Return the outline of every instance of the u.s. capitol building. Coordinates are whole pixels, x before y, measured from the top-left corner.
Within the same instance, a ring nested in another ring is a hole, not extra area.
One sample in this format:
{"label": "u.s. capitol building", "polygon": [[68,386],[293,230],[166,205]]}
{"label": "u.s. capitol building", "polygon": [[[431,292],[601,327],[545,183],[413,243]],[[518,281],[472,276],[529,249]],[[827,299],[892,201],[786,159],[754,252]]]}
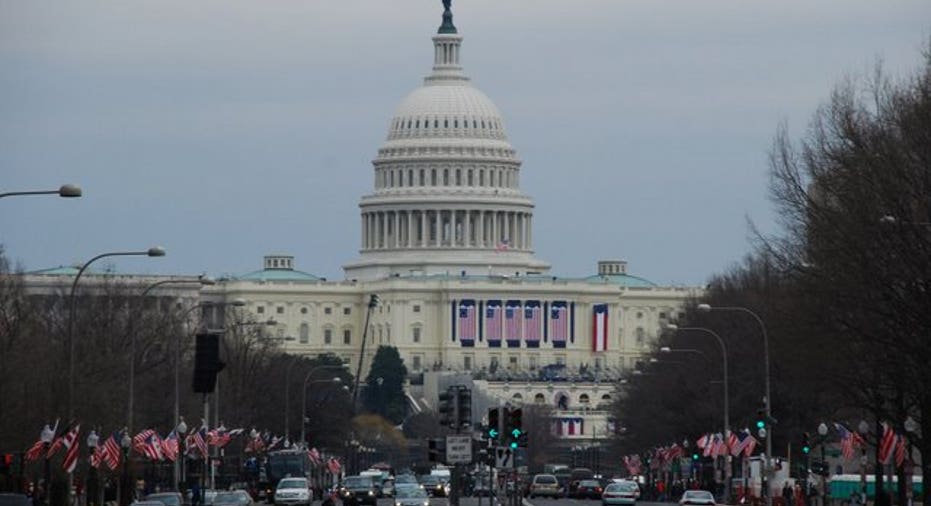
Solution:
{"label": "u.s. capitol building", "polygon": [[[470,373],[489,396],[503,401],[544,403],[566,412],[564,436],[586,438],[604,434],[605,413],[598,409],[614,395],[609,381],[634,368],[666,321],[676,318],[686,298],[698,294],[697,288],[663,287],[629,273],[625,261],[601,261],[591,277],[565,278],[554,273],[548,263],[534,255],[534,200],[521,190],[521,162],[506,133],[504,119],[495,104],[469,80],[460,64],[462,40],[447,8],[437,34],[433,36],[434,56],[432,71],[402,102],[389,122],[387,138],[374,159],[373,192],[360,198],[360,254],[344,265],[345,280],[326,280],[299,269],[293,256],[286,254],[267,255],[260,270],[220,281],[199,295],[211,299],[243,299],[254,316],[275,319],[274,329],[289,353],[312,355],[332,352],[354,367],[358,362],[367,304],[373,293],[381,300],[371,315],[364,370],[379,344],[397,347],[410,373]],[[539,382],[540,369],[559,364],[565,366],[565,382]],[[72,269],[32,272],[32,282],[72,273]]]}

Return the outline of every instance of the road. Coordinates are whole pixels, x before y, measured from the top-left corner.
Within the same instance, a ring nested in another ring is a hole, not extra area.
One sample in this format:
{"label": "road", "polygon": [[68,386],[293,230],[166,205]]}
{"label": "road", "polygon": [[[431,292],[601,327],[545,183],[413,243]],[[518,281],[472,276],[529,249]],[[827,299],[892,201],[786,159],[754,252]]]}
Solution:
{"label": "road", "polygon": [[[535,498],[533,499],[524,499],[523,506],[600,506],[600,501],[594,500],[585,500],[564,498],[559,499]],[[460,499],[460,506],[479,506],[479,499],[475,497],[464,497]],[[445,498],[430,498],[430,506],[448,506],[448,500]],[[637,502],[637,506],[668,506],[672,503],[644,502]],[[394,506],[393,499],[390,498],[378,499],[378,506]],[[481,500],[482,506],[489,506],[488,498],[484,497]],[[320,502],[316,501],[313,506],[320,506]],[[496,503],[496,506],[500,506],[501,503]]]}

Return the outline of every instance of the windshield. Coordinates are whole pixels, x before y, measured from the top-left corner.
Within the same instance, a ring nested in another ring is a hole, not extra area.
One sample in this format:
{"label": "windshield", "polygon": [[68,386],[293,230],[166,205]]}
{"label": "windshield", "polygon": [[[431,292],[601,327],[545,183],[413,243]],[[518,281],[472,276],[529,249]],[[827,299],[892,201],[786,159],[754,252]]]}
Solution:
{"label": "windshield", "polygon": [[305,465],[304,456],[299,454],[287,454],[285,455],[279,454],[277,455],[270,455],[267,466],[267,472],[272,479],[288,476],[305,476]]}
{"label": "windshield", "polygon": [[638,489],[638,486],[633,483],[629,482],[627,483],[614,483],[609,485],[606,489],[606,491],[614,492],[629,491],[634,491]]}
{"label": "windshield", "polygon": [[713,499],[712,494],[707,491],[689,491],[685,492],[685,498],[696,499],[704,499],[709,500]]}
{"label": "windshield", "polygon": [[215,503],[243,503],[247,502],[242,494],[231,492],[224,493],[218,493],[214,500]]}
{"label": "windshield", "polygon": [[181,501],[179,496],[174,494],[154,494],[146,497],[145,500],[148,501],[156,501],[166,505],[167,506],[181,506]]}
{"label": "windshield", "polygon": [[579,483],[579,486],[586,487],[599,487],[600,485],[601,484],[597,481],[593,480],[584,480]]}
{"label": "windshield", "polygon": [[372,481],[370,477],[354,476],[356,477],[347,477],[344,482],[345,487],[352,487],[356,488],[361,487],[368,487],[372,486]]}
{"label": "windshield", "polygon": [[426,492],[422,489],[418,487],[406,487],[408,488],[399,489],[396,494],[398,498],[423,498],[427,497]]}
{"label": "windshield", "polygon": [[307,483],[305,479],[284,479],[279,482],[278,487],[280,489],[284,489],[307,488]]}
{"label": "windshield", "polygon": [[538,475],[535,480],[535,483],[540,484],[556,484],[557,482],[555,476],[549,475]]}
{"label": "windshield", "polygon": [[395,478],[395,485],[404,484],[416,484],[417,482],[416,477],[409,475],[400,475]]}
{"label": "windshield", "polygon": [[430,475],[426,475],[422,477],[421,478],[421,483],[425,485],[435,485],[439,482],[439,478],[436,476]]}

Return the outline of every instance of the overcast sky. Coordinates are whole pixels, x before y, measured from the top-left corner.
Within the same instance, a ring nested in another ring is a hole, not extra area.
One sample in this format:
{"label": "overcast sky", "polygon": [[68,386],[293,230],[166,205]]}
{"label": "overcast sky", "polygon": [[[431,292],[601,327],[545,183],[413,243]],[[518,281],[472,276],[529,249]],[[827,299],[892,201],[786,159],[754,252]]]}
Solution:
{"label": "overcast sky", "polygon": [[[359,197],[373,189],[372,161],[396,106],[431,71],[432,37],[441,21],[441,0],[221,0],[0,1],[0,191],[55,188],[68,181],[82,185],[84,198],[21,197],[0,199],[0,240],[10,258],[29,270],[82,262],[102,252],[164,246],[169,256],[160,259],[122,258],[112,264],[120,272],[239,274],[260,268],[262,255],[273,252],[293,253],[297,269],[341,280],[341,265],[357,257],[360,237]],[[630,272],[663,284],[701,284],[749,252],[748,218],[766,231],[774,231],[772,209],[767,197],[767,154],[778,125],[785,122],[794,138],[803,135],[813,111],[845,76],[865,73],[881,58],[888,72],[902,76],[918,67],[931,30],[931,1],[913,0],[453,0],[454,21],[463,37],[462,60],[466,73],[502,110],[510,139],[523,161],[522,187],[536,202],[534,237],[539,258],[552,262],[554,275],[591,275],[598,259],[627,259]]]}

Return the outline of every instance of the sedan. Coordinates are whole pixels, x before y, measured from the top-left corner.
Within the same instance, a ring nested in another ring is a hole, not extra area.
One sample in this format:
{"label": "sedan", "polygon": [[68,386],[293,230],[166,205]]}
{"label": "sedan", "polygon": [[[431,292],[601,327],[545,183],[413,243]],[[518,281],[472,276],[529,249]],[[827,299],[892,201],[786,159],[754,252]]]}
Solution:
{"label": "sedan", "polygon": [[602,495],[602,487],[600,482],[596,480],[580,480],[574,491],[573,497],[580,499],[601,499]]}
{"label": "sedan", "polygon": [[161,503],[165,506],[183,506],[184,502],[181,493],[165,492],[167,493],[156,493],[147,495],[144,499],[144,501],[156,501]]}
{"label": "sedan", "polygon": [[430,500],[425,490],[419,487],[405,487],[396,490],[396,495],[394,501],[394,506],[430,506]]}
{"label": "sedan", "polygon": [[219,492],[215,497],[213,505],[216,506],[252,506],[254,503],[251,496],[245,490],[232,490],[234,491]]}
{"label": "sedan", "polygon": [[639,495],[639,486],[634,482],[627,481],[625,482],[616,482],[608,484],[605,488],[601,498],[603,506],[630,505],[634,505]]}
{"label": "sedan", "polygon": [[694,505],[711,506],[715,505],[715,499],[711,492],[702,490],[688,490],[683,495],[679,501],[679,505]]}

